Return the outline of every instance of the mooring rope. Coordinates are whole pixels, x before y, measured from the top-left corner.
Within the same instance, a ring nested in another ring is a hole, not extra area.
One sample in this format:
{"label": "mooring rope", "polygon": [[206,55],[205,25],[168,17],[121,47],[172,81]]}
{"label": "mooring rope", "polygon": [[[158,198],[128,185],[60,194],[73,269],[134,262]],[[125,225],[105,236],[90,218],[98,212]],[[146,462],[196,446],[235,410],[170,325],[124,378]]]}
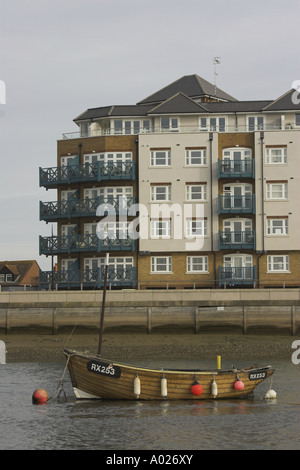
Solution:
{"label": "mooring rope", "polygon": [[65,399],[67,399],[66,394],[63,388],[63,381],[65,374],[67,370],[68,365],[70,357],[68,354],[68,357],[65,368],[60,381],[56,389],[53,394],[49,397],[47,401],[48,401],[54,397],[58,390],[61,384],[61,389],[58,395],[58,399],[60,396],[63,392]]}

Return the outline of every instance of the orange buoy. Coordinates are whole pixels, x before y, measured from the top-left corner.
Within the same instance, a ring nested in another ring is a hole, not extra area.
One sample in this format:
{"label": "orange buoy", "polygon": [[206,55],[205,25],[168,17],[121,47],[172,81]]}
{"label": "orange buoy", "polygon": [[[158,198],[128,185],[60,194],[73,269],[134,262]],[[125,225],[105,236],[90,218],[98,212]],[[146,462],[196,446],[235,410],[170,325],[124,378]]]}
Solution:
{"label": "orange buoy", "polygon": [[239,391],[243,390],[244,388],[244,383],[242,381],[238,380],[236,380],[236,382],[234,384],[234,388]]}
{"label": "orange buoy", "polygon": [[198,396],[200,396],[203,392],[203,388],[196,380],[191,387],[191,391],[193,395]]}
{"label": "orange buoy", "polygon": [[36,390],[35,390],[32,396],[32,403],[35,404],[42,404],[46,403],[48,399],[48,395],[46,391],[43,389],[38,389]]}

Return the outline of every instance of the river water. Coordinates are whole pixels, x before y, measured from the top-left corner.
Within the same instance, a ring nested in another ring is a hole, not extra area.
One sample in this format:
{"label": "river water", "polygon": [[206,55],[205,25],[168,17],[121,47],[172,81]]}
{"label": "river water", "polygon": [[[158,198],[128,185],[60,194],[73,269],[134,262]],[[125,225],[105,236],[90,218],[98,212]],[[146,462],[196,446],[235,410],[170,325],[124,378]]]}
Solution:
{"label": "river water", "polygon": [[[73,394],[68,373],[64,376],[62,394],[56,393],[65,369],[65,363],[9,363],[0,366],[0,427],[1,433],[0,450],[76,450],[133,451],[154,450],[158,451],[201,450],[293,450],[300,449],[300,366],[286,361],[275,361],[272,365],[276,369],[271,388],[277,392],[277,398],[273,400],[264,400],[264,395],[271,385],[269,380],[259,385],[253,398],[233,400],[157,402],[95,401],[76,401]],[[32,405],[32,394],[36,388],[44,388],[52,398],[45,405]],[[212,361],[204,361],[200,367],[217,367]],[[184,367],[183,363],[172,362],[171,367]],[[243,363],[234,366],[241,367],[251,364]],[[233,364],[222,364],[225,369]],[[268,365],[265,360],[259,365]],[[194,367],[189,362],[189,368]]]}

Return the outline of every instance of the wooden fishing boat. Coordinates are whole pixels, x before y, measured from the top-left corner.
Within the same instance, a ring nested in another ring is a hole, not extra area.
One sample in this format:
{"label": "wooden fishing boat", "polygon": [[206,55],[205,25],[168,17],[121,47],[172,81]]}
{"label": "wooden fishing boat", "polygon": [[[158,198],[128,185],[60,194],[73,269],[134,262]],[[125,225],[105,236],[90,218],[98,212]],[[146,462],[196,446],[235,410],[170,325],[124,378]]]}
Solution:
{"label": "wooden fishing boat", "polygon": [[109,254],[106,258],[102,306],[102,312],[100,320],[100,328],[98,348],[98,354],[94,356],[68,350],[64,351],[67,358],[67,363],[75,396],[79,399],[158,400],[162,399],[179,400],[226,398],[235,398],[250,395],[258,384],[272,375],[274,371],[271,366],[261,367],[251,367],[244,369],[221,370],[221,366],[214,370],[191,370],[153,369],[128,365],[101,358],[101,352],[104,318],[105,300],[107,280],[108,260]]}
{"label": "wooden fishing boat", "polygon": [[132,366],[103,359],[96,356],[89,356],[71,351],[65,350],[74,393],[77,399],[92,399],[143,400],[159,400],[166,399],[170,400],[217,399],[244,397],[251,394],[257,385],[272,375],[274,371],[271,366],[261,367],[250,367],[246,369],[217,370],[188,370],[154,369]]}

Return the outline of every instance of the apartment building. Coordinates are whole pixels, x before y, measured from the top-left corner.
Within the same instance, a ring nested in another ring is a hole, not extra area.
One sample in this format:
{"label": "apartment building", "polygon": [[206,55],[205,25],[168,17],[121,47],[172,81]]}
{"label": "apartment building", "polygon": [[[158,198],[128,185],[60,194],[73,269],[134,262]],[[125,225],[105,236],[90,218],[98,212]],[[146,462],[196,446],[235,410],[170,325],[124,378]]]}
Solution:
{"label": "apartment building", "polygon": [[40,202],[40,220],[57,224],[57,233],[50,237],[40,237],[40,253],[56,259],[57,269],[40,273],[40,288],[93,289],[103,287],[105,257],[109,252],[109,271],[108,280],[110,288],[212,288],[300,286],[300,232],[298,192],[300,171],[300,103],[295,90],[291,90],[275,100],[255,101],[239,101],[197,75],[182,77],[134,105],[101,107],[86,110],[73,120],[79,127],[78,133],[64,134],[57,144],[57,164],[53,167],[40,169],[40,186],[56,191],[53,202]]}

